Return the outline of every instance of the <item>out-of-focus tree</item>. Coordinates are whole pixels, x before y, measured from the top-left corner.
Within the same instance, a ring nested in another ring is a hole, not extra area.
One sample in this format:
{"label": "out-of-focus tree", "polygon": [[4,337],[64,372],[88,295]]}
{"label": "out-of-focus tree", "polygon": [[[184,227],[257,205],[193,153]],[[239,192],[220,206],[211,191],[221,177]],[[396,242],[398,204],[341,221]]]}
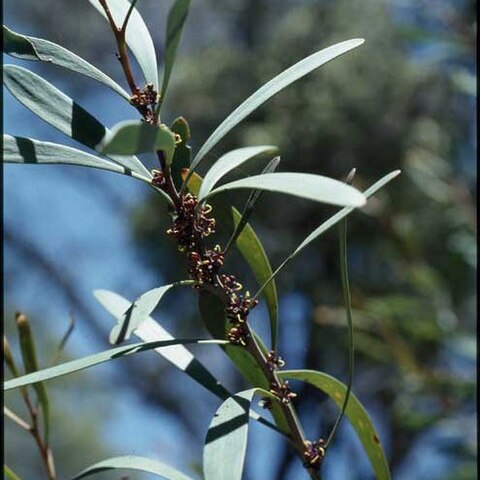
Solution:
{"label": "out-of-focus tree", "polygon": [[[428,443],[446,462],[437,462],[444,472],[430,471],[430,478],[473,478],[475,448],[473,428],[474,319],[475,315],[473,275],[476,264],[473,149],[475,88],[472,79],[475,26],[473,13],[476,2],[361,1],[207,0],[193,3],[189,22],[163,120],[168,124],[178,115],[186,116],[192,128],[192,146],[197,148],[224,116],[266,80],[313,50],[346,38],[366,37],[367,43],[343,62],[335,62],[291,87],[267,103],[217,146],[214,156],[244,144],[271,143],[278,145],[282,156],[281,171],[307,171],[340,177],[357,166],[356,186],[362,188],[387,171],[402,167],[404,175],[350,222],[350,255],[357,342],[355,392],[379,408],[392,464],[399,478],[422,478],[420,469],[407,470],[406,463],[422,464],[414,455]],[[313,245],[277,280],[280,291],[290,293],[281,315],[298,323],[298,338],[281,338],[280,348],[290,365],[316,367],[340,375],[347,370],[337,352],[346,347],[340,297],[337,240],[332,232]],[[59,42],[87,58],[103,62],[101,68],[119,79],[112,38],[99,16],[82,1],[65,2],[16,0],[5,7],[20,14],[22,5],[27,5],[37,30],[28,32]],[[264,194],[252,221],[276,265],[332,210]],[[163,233],[168,225],[161,223],[157,201],[153,196],[135,214],[133,222],[147,264],[161,275],[180,259]],[[192,437],[192,449],[203,438],[205,426],[191,416],[191,408],[161,386],[174,384],[176,376],[163,366],[134,369],[131,381],[148,397],[185,420]],[[334,416],[327,402],[323,413],[311,409],[312,436],[324,434]],[[138,5],[151,27],[163,17],[169,6],[145,0]],[[185,303],[170,306],[171,313],[186,320],[176,327],[178,335],[198,326]],[[70,35],[80,16],[89,27],[88,35]],[[289,478],[289,455],[276,467],[278,478]],[[454,438],[444,447],[442,433],[450,427]],[[158,28],[150,28],[157,43],[165,36]],[[188,386],[182,383],[175,392],[187,391]],[[301,400],[309,404],[309,395],[300,395]]]}
{"label": "out-of-focus tree", "polygon": [[[307,171],[342,177],[355,165],[359,186],[367,186],[375,176],[395,168],[403,168],[403,177],[351,223],[350,261],[357,332],[357,368],[356,391],[380,405],[387,416],[392,467],[402,473],[402,463],[418,446],[423,434],[437,426],[456,421],[456,439],[443,454],[448,465],[467,460],[470,476],[475,448],[472,433],[462,438],[460,419],[473,414],[474,372],[474,269],[476,265],[474,188],[473,111],[472,83],[474,26],[470,5],[426,4],[352,1],[326,2],[242,2],[209,2],[236,26],[220,41],[184,57],[176,73],[173,93],[167,103],[172,117],[181,114],[189,120],[196,147],[211,132],[219,120],[261,83],[308,52],[343,38],[366,37],[366,44],[345,61],[333,64],[299,82],[265,105],[217,146],[215,156],[243,144],[279,144],[282,160],[280,171]],[[308,299],[310,312],[301,319],[309,350],[302,352],[310,367],[343,372],[337,354],[345,340],[343,311],[327,301],[340,297],[337,240],[331,233],[312,247],[278,279],[279,288]],[[261,239],[278,264],[318,222],[328,210],[265,194],[256,213]],[[148,263],[162,271],[176,257],[172,248],[161,236],[166,227],[155,213],[160,206],[151,198],[136,216],[135,223]],[[301,363],[291,343],[284,338],[282,348],[288,360]],[[469,366],[462,376],[456,369],[459,361]],[[283,464],[278,478],[282,478],[288,467]]]}

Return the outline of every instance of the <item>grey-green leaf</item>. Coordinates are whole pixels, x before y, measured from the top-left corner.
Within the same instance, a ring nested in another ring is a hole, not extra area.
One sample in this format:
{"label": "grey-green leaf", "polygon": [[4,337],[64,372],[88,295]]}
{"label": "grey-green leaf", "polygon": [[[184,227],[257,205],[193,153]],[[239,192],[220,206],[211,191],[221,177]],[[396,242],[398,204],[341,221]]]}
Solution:
{"label": "grey-green leaf", "polygon": [[[262,190],[255,189],[251,191],[241,215],[240,219],[236,225],[234,231],[226,244],[225,251],[227,251],[230,245],[235,242],[247,224],[253,211],[256,204],[262,193]],[[276,157],[267,164],[262,173],[273,173],[279,165],[280,161],[280,157]],[[275,343],[272,339],[272,349],[276,349]]]}
{"label": "grey-green leaf", "polygon": [[[155,351],[182,371],[183,371],[209,391],[218,397],[223,400],[231,396],[230,392],[218,381],[202,363],[197,360],[185,346],[181,345],[174,345],[172,346],[156,348]],[[133,305],[125,298],[113,292],[105,290],[97,290],[93,293],[97,299],[114,318],[120,323],[123,321],[125,312]],[[132,333],[142,340],[148,342],[156,340],[172,340],[175,338],[152,318],[148,316]],[[267,420],[262,417],[252,410],[250,413],[250,417],[262,424],[279,432],[277,427]]]}
{"label": "grey-green leaf", "polygon": [[103,153],[110,155],[114,154],[119,155],[131,155],[139,153],[154,152],[160,150],[165,152],[166,162],[170,166],[173,157],[175,146],[175,139],[173,134],[168,127],[164,125],[156,126],[144,123],[136,120],[119,122],[112,129],[98,144],[97,149]]}
{"label": "grey-green leaf", "polygon": [[194,170],[212,148],[233,128],[257,108],[277,93],[292,83],[319,67],[339,56],[359,46],[364,43],[364,39],[352,39],[334,45],[319,51],[300,61],[281,73],[265,84],[238,107],[220,124],[203,145],[195,157],[192,163],[191,169]]}
{"label": "grey-green leaf", "polygon": [[165,54],[163,78],[160,98],[157,107],[157,111],[158,113],[164,100],[173,67],[175,61],[176,53],[181,36],[184,24],[188,15],[190,4],[190,0],[175,0],[175,2],[171,8],[168,16],[165,47]]}
{"label": "grey-green leaf", "polygon": [[[262,285],[258,292],[255,294],[255,298],[264,290],[282,269],[306,247],[324,233],[348,215],[354,210],[354,207],[345,207],[324,222],[306,237],[301,243],[276,269],[271,275]],[[366,190],[363,194],[367,199],[400,174],[400,170],[396,170],[386,175]]]}
{"label": "grey-green leaf", "polygon": [[102,472],[110,470],[130,470],[139,471],[156,475],[166,480],[192,480],[191,478],[171,467],[155,460],[147,458],[131,455],[108,458],[107,459],[90,466],[73,477],[72,480],[77,480]]}
{"label": "grey-green leaf", "polygon": [[[341,210],[324,222],[306,237],[293,253],[292,257],[297,255],[299,253],[319,236],[332,227],[352,212],[355,209],[351,207],[346,207]],[[400,170],[396,170],[381,178],[381,179],[374,184],[362,193],[368,199],[401,173]]]}
{"label": "grey-green leaf", "polygon": [[229,172],[247,161],[258,157],[262,154],[273,153],[277,150],[275,146],[267,145],[263,145],[261,146],[255,146],[240,148],[227,153],[218,159],[208,171],[203,180],[198,197],[200,201],[208,195],[219,180]]}
{"label": "grey-green leaf", "polygon": [[25,60],[41,61],[57,65],[84,75],[93,79],[105,85],[110,88],[128,101],[130,101],[130,97],[124,89],[108,76],[85,60],[77,55],[61,46],[47,40],[19,34],[3,25],[3,36],[4,42],[3,51],[11,56]]}
{"label": "grey-green leaf", "polygon": [[[188,375],[219,398],[224,399],[228,397],[229,393],[201,362],[200,363],[184,345],[179,344],[166,347],[157,348],[155,351],[176,367],[188,374]],[[96,298],[113,317],[117,320],[118,324],[123,323],[125,313],[131,308],[132,303],[120,295],[110,291],[104,290],[96,290],[94,294]],[[143,341],[149,342],[155,340],[172,340],[175,338],[157,322],[149,316],[131,332]]]}
{"label": "grey-green leaf", "polygon": [[[4,84],[14,97],[43,120],[78,142],[93,149],[109,131],[99,121],[66,95],[41,77],[28,70],[18,66],[10,65],[4,65]],[[151,178],[151,174],[136,157],[122,157],[110,156],[115,162],[133,171]]]}
{"label": "grey-green leaf", "polygon": [[[138,10],[134,8],[131,14],[126,31],[126,42],[136,59],[143,73],[146,83],[152,83],[158,92],[158,77],[156,56],[153,42],[149,32]],[[130,2],[127,0],[108,0],[108,6],[118,28],[122,26],[130,7]],[[98,0],[88,0],[101,14],[107,20],[106,13]]]}
{"label": "grey-green leaf", "polygon": [[208,430],[205,442],[203,457],[203,467],[205,480],[241,480],[244,467],[248,437],[249,415],[252,399],[255,394],[274,399],[277,399],[267,391],[259,388],[255,388],[240,392],[229,398],[221,405],[214,415]]}
{"label": "grey-green leaf", "polygon": [[132,332],[138,328],[142,322],[146,320],[157,306],[163,297],[172,287],[181,285],[182,283],[187,284],[190,282],[182,282],[163,286],[147,291],[135,300],[124,313],[122,321],[117,324],[112,330],[110,334],[110,344],[118,344],[130,338]]}
{"label": "grey-green leaf", "polygon": [[[390,480],[390,473],[387,461],[377,433],[367,412],[355,395],[351,394],[345,413],[356,432],[369,459],[376,476],[376,480]],[[300,380],[310,384],[317,388],[334,400],[338,407],[341,408],[346,392],[347,388],[343,383],[324,373],[310,370],[291,370],[279,372],[279,377],[283,379],[291,379]]]}
{"label": "grey-green leaf", "polygon": [[243,188],[264,190],[288,194],[324,203],[335,205],[358,207],[362,206],[367,202],[362,193],[352,187],[334,179],[318,175],[299,173],[282,172],[280,173],[268,173],[249,177],[231,182],[223,185],[211,191],[207,197],[212,196],[224,191]]}
{"label": "grey-green leaf", "polygon": [[181,344],[200,344],[204,345],[229,343],[221,340],[178,339],[173,340],[148,342],[132,344],[125,346],[115,348],[49,368],[19,377],[15,378],[4,383],[4,391],[56,378],[106,362],[126,356],[157,348]]}
{"label": "grey-green leaf", "polygon": [[64,145],[27,138],[7,135],[3,135],[3,161],[7,163],[46,164],[65,164],[83,166],[105,170],[132,176],[145,182],[150,184],[150,178],[139,174],[110,161]]}

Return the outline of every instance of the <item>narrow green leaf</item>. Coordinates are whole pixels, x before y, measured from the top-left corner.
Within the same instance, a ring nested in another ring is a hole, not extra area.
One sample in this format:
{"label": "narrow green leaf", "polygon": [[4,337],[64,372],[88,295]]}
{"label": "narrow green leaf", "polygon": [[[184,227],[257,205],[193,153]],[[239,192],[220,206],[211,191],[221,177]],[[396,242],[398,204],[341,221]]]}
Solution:
{"label": "narrow green leaf", "polygon": [[156,126],[144,123],[141,121],[133,120],[120,122],[113,127],[98,144],[97,149],[104,154],[131,155],[139,153],[154,152],[160,150],[165,152],[167,165],[171,164],[175,148],[175,137],[168,127],[164,125]]}
{"label": "narrow green leaf", "polygon": [[4,465],[4,475],[6,479],[7,480],[21,480],[19,476],[14,473],[5,463]]}
{"label": "narrow green leaf", "polygon": [[269,173],[248,177],[225,184],[215,189],[208,194],[206,199],[221,192],[236,189],[248,188],[258,189],[288,194],[320,202],[334,205],[358,207],[363,206],[366,202],[365,198],[361,192],[337,180],[319,175],[300,173],[280,172],[282,173]]}
{"label": "narrow green leaf", "polygon": [[165,46],[165,54],[163,80],[162,83],[161,94],[157,108],[157,114],[160,110],[165,97],[170,77],[173,67],[175,61],[176,53],[186,19],[187,18],[190,5],[190,0],[175,0],[175,2],[171,8],[168,16]]}
{"label": "narrow green leaf", "polygon": [[[249,266],[253,273],[258,285],[264,285],[267,280],[271,278],[272,273],[272,269],[267,255],[260,240],[251,226],[248,222],[239,235],[235,242],[236,247]],[[240,223],[242,216],[236,208],[228,206],[223,202],[215,206],[214,214],[217,220],[218,229],[224,228],[230,236]],[[268,308],[272,339],[272,348],[275,348],[276,342],[278,319],[278,299],[275,281],[268,283],[262,291],[264,297]],[[202,180],[200,176],[194,173],[190,179],[188,185],[189,190],[195,195],[198,195],[201,185]]]}
{"label": "narrow green leaf", "polygon": [[[376,476],[376,480],[388,480],[391,478],[387,461],[377,433],[367,412],[354,394],[351,394],[345,413],[356,432],[369,459]],[[283,379],[292,379],[304,381],[317,388],[330,397],[341,408],[343,403],[347,388],[343,383],[324,373],[310,370],[287,370],[278,373],[279,377]]]}
{"label": "narrow green leaf", "polygon": [[124,89],[108,76],[98,69],[77,55],[61,46],[47,40],[19,34],[3,25],[3,38],[4,40],[3,51],[13,57],[25,60],[41,61],[57,65],[76,72],[91,78],[110,88],[128,101],[130,101],[130,96]]}
{"label": "narrow green leaf", "polygon": [[216,412],[210,424],[206,437],[203,456],[203,467],[205,479],[212,480],[241,480],[243,472],[247,447],[249,420],[249,413],[253,396],[258,395],[276,400],[276,397],[265,390],[260,388],[254,388],[236,394],[225,401]]}
{"label": "narrow green leaf", "polygon": [[[70,98],[47,81],[30,71],[21,67],[12,65],[5,65],[3,81],[10,93],[20,102],[43,120],[78,142],[94,150],[96,146],[108,132],[105,126]],[[116,163],[142,175],[151,177],[150,173],[137,157],[124,157],[110,156]]]}
{"label": "narrow green leaf", "polygon": [[204,158],[207,153],[234,127],[261,105],[277,93],[292,83],[319,67],[339,56],[359,46],[364,43],[364,39],[354,39],[342,42],[319,51],[305,58],[292,66],[265,84],[238,107],[220,124],[203,145],[195,157],[192,163],[191,170],[193,171]]}
{"label": "narrow green leaf", "polygon": [[[351,307],[351,301],[348,271],[347,244],[347,220],[345,219],[340,223],[339,232],[339,251],[342,288],[346,313],[348,329],[349,359],[348,363],[349,367],[348,379],[346,392],[342,406],[329,435],[325,443],[325,450],[327,450],[334,439],[344,415],[347,406],[349,401],[353,382],[354,364],[354,334],[353,321]],[[351,184],[356,171],[356,169],[352,169],[346,179],[346,183]]]}
{"label": "narrow green leaf", "polygon": [[[126,31],[126,42],[136,59],[143,73],[146,83],[152,83],[156,91],[158,91],[158,77],[156,56],[153,42],[149,32],[141,16],[135,7],[131,14]],[[108,0],[108,6],[118,28],[122,26],[130,7],[130,2],[127,0]],[[98,0],[88,0],[99,12],[107,20],[106,13]]]}
{"label": "narrow green leaf", "polygon": [[204,345],[217,344],[224,344],[228,342],[220,340],[179,339],[173,340],[148,342],[132,344],[107,350],[99,353],[42,370],[10,380],[4,383],[4,391],[6,391],[23,386],[37,383],[66,375],[78,371],[112,360],[152,349],[174,345],[183,344],[200,344]]}
{"label": "narrow green leaf", "polygon": [[207,196],[222,177],[245,162],[258,157],[263,154],[272,153],[278,149],[274,146],[267,145],[258,146],[246,147],[230,151],[218,159],[208,171],[202,182],[198,197],[200,201]]}
{"label": "narrow green leaf", "polygon": [[[355,209],[352,207],[345,207],[324,222],[307,236],[301,243],[276,269],[271,275],[262,285],[254,297],[255,298],[263,291],[283,268],[305,248],[316,239],[351,213]],[[369,188],[363,192],[364,197],[368,199],[389,182],[400,174],[400,170],[396,170],[383,177]]]}
{"label": "narrow green leaf", "polygon": [[73,477],[72,480],[77,480],[102,472],[110,470],[130,470],[139,471],[156,475],[166,480],[192,480],[191,478],[169,466],[155,460],[137,456],[129,455],[127,456],[123,456],[110,458],[97,463],[85,469]]}
{"label": "narrow green leaf", "polygon": [[[21,313],[17,313],[15,319],[19,337],[21,353],[26,373],[29,374],[35,374],[38,370],[38,364],[33,337],[27,317]],[[44,434],[45,444],[48,445],[49,439],[49,433],[50,413],[48,397],[45,386],[41,383],[37,383],[34,387],[37,395],[37,397],[42,409],[44,424]],[[25,377],[18,377],[11,381],[17,380]]]}
{"label": "narrow green leaf", "polygon": [[[230,326],[225,314],[225,304],[221,298],[214,293],[204,290],[199,292],[199,308],[202,320],[210,334],[215,338],[226,339],[228,330]],[[239,348],[229,344],[225,344],[220,346],[242,375],[252,386],[262,388],[267,390],[270,388],[268,379],[264,375],[260,367],[253,357],[244,348]],[[271,412],[277,426],[284,433],[289,433],[289,428],[281,409],[277,404],[273,404]],[[267,350],[261,339],[254,333],[256,341],[265,354]]]}
{"label": "narrow green leaf", "polygon": [[46,164],[61,164],[82,166],[100,169],[128,175],[150,184],[151,176],[147,177],[132,171],[124,167],[110,161],[67,146],[49,142],[44,142],[29,138],[4,135],[3,140],[4,144],[3,161],[7,163]]}
{"label": "narrow green leaf", "polygon": [[[199,362],[185,346],[179,344],[166,347],[155,348],[155,351],[176,367],[188,374],[188,375],[212,393],[222,399],[228,398],[229,393],[201,362]],[[96,298],[109,313],[117,320],[118,324],[124,321],[125,313],[131,308],[132,303],[120,295],[110,291],[104,290],[96,290],[94,294]],[[160,340],[165,341],[174,340],[174,337],[157,322],[149,316],[131,332],[143,341],[150,342],[156,340]]]}

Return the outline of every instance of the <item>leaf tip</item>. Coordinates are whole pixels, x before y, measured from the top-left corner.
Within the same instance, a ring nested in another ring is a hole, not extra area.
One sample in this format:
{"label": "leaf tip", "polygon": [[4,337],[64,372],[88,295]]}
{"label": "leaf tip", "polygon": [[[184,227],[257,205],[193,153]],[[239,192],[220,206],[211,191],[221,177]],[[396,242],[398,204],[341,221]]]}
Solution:
{"label": "leaf tip", "polygon": [[26,315],[22,313],[17,311],[15,314],[15,320],[18,327],[21,327],[28,326],[28,321]]}

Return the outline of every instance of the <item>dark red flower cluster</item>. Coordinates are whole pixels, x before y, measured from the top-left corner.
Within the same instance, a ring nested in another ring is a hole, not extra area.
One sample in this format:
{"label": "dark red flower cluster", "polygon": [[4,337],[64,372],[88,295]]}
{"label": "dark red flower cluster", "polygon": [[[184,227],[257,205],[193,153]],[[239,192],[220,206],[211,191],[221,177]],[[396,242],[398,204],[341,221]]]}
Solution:
{"label": "dark red flower cluster", "polygon": [[155,124],[155,107],[157,103],[158,97],[158,93],[153,89],[153,84],[149,83],[142,89],[137,88],[133,93],[130,99],[131,104],[137,108],[141,112],[144,117],[145,123],[151,124]]}
{"label": "dark red flower cluster", "polygon": [[278,398],[282,403],[286,404],[290,403],[291,400],[297,396],[297,394],[291,391],[289,386],[288,381],[278,383],[272,382],[270,386],[270,392]]}
{"label": "dark red flower cluster", "polygon": [[285,362],[284,361],[280,356],[276,356],[276,355],[275,351],[271,350],[272,351],[268,352],[266,360],[271,371],[274,371],[285,366]]}
{"label": "dark red flower cluster", "polygon": [[325,455],[325,442],[322,438],[317,441],[312,442],[308,441],[305,441],[304,444],[305,449],[303,454],[304,458],[304,466],[307,468],[313,468],[318,469]]}
{"label": "dark red flower cluster", "polygon": [[151,181],[152,185],[153,185],[159,188],[163,189],[166,183],[164,175],[161,171],[157,170],[152,170],[151,174],[152,172],[153,177]]}
{"label": "dark red flower cluster", "polygon": [[212,211],[209,205],[202,206],[195,212],[198,202],[196,197],[189,193],[180,198],[180,205],[177,211],[177,215],[173,227],[167,230],[167,234],[175,237],[178,243],[178,247],[181,252],[187,250],[193,252],[197,251],[199,245],[202,239],[208,236],[215,231],[215,219],[206,217]]}
{"label": "dark red flower cluster", "polygon": [[[180,251],[186,251],[189,264],[188,271],[190,278],[195,280],[195,288],[201,288],[205,285],[217,285],[221,287],[226,296],[226,315],[231,325],[227,335],[228,340],[233,344],[245,346],[250,334],[246,323],[250,310],[258,304],[257,300],[251,299],[248,291],[243,295],[239,293],[243,288],[234,275],[218,274],[224,263],[224,254],[220,246],[216,245],[213,249],[206,249],[203,253],[202,240],[214,232],[215,220],[207,216],[212,210],[209,205],[199,206],[198,199],[193,195],[188,193],[180,198],[180,205],[177,209],[177,216],[172,227],[166,233],[175,237]],[[161,187],[165,184],[161,172],[153,171],[153,183]]]}
{"label": "dark red flower cluster", "polygon": [[216,276],[219,270],[223,266],[224,260],[224,256],[219,245],[216,245],[213,250],[207,250],[202,257],[199,253],[194,251],[187,254],[189,262],[188,272],[191,278],[195,280],[197,288],[206,283],[209,284],[215,284]]}
{"label": "dark red flower cluster", "polygon": [[226,313],[227,317],[232,325],[228,333],[228,338],[231,343],[238,344],[245,346],[246,342],[250,335],[246,323],[250,310],[258,304],[258,300],[252,300],[248,291],[243,295],[237,295],[234,291],[230,291],[227,303]]}

